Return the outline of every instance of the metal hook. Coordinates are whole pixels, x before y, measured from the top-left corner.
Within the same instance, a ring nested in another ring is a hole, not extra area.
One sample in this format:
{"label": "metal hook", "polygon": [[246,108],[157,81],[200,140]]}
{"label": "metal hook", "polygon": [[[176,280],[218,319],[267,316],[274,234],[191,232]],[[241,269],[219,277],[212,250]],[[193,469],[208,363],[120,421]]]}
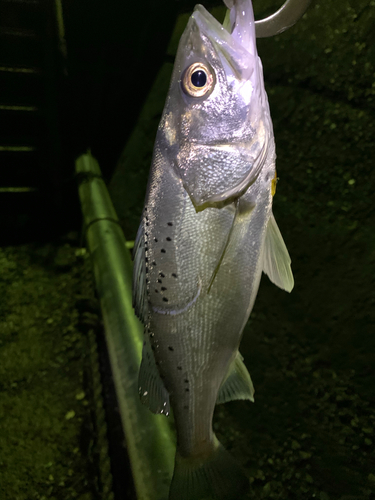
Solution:
{"label": "metal hook", "polygon": [[262,38],[274,36],[283,32],[294,25],[294,24],[303,16],[312,0],[287,0],[277,12],[270,16],[261,20],[255,21],[256,35],[257,38]]}

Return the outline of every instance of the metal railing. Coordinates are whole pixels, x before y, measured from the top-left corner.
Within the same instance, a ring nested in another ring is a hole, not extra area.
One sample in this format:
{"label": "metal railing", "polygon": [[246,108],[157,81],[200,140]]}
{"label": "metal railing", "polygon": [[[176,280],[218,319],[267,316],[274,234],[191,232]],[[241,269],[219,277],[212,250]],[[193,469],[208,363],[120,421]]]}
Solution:
{"label": "metal railing", "polygon": [[79,193],[86,232],[86,239],[92,260],[97,290],[100,301],[105,330],[105,334],[129,457],[138,500],[166,500],[173,469],[175,448],[173,435],[165,416],[152,414],[140,401],[138,391],[138,373],[141,357],[143,338],[143,327],[134,314],[132,306],[132,266],[131,257],[120,225],[97,162],[90,154],[85,154],[76,159],[76,173],[80,178]]}

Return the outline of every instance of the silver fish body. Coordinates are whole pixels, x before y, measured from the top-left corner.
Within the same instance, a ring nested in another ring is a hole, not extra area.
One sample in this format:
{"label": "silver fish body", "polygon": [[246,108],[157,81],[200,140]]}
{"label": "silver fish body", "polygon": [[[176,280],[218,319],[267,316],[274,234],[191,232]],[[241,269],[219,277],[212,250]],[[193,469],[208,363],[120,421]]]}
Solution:
{"label": "silver fish body", "polygon": [[[289,257],[272,215],[272,183],[275,176],[275,150],[271,118],[263,82],[262,67],[256,52],[253,12],[250,0],[238,0],[231,8],[231,34],[201,6],[197,6],[180,41],[168,96],[156,139],[152,166],[141,225],[137,236],[134,273],[134,301],[136,312],[145,323],[145,337],[139,381],[141,399],[155,412],[168,414],[171,405],[174,413],[177,435],[176,466],[170,494],[170,500],[197,500],[205,498],[238,499],[249,483],[243,473],[218,442],[212,430],[212,420],[215,404],[233,399],[253,399],[253,386],[238,351],[243,330],[253,306],[263,270],[281,287],[290,290],[292,285]],[[203,97],[191,96],[183,87],[184,72],[196,62],[211,71],[213,85]]]}

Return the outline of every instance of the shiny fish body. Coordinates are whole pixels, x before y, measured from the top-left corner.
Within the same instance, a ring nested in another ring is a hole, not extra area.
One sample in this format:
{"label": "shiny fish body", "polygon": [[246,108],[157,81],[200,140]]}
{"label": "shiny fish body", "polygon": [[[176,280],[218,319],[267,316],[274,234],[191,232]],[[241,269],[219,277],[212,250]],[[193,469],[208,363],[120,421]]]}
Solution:
{"label": "shiny fish body", "polygon": [[[211,427],[215,404],[233,399],[253,399],[253,386],[238,351],[242,333],[254,303],[263,269],[278,286],[290,291],[293,285],[288,254],[272,215],[272,184],[275,177],[275,150],[271,118],[263,82],[262,67],[256,51],[253,13],[250,0],[231,1],[230,19],[226,30],[201,6],[197,6],[180,41],[169,92],[155,142],[154,155],[143,215],[135,246],[134,285],[134,307],[146,326],[139,386],[141,398],[154,412],[168,414],[173,409],[177,434],[176,464],[170,492],[170,500],[239,499],[249,484],[242,471],[217,440]],[[212,72],[213,87],[202,97],[190,96],[183,87],[185,70],[198,62]]]}

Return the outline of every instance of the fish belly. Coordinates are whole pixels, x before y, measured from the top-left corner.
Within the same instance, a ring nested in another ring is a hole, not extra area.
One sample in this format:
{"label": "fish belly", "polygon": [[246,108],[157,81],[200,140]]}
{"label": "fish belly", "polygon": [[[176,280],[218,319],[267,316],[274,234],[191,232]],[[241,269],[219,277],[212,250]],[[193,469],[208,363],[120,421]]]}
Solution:
{"label": "fish belly", "polygon": [[197,213],[180,180],[157,147],[145,207],[144,225],[145,245],[147,252],[147,275],[148,315],[146,328],[159,372],[169,394],[175,418],[179,454],[186,457],[209,456],[215,443],[212,428],[212,417],[219,389],[231,363],[236,356],[243,329],[251,311],[258,288],[262,270],[261,254],[266,225],[271,211],[271,194],[263,189],[264,181],[261,174],[257,180],[239,201],[238,208],[233,204],[220,209],[209,208]]}

